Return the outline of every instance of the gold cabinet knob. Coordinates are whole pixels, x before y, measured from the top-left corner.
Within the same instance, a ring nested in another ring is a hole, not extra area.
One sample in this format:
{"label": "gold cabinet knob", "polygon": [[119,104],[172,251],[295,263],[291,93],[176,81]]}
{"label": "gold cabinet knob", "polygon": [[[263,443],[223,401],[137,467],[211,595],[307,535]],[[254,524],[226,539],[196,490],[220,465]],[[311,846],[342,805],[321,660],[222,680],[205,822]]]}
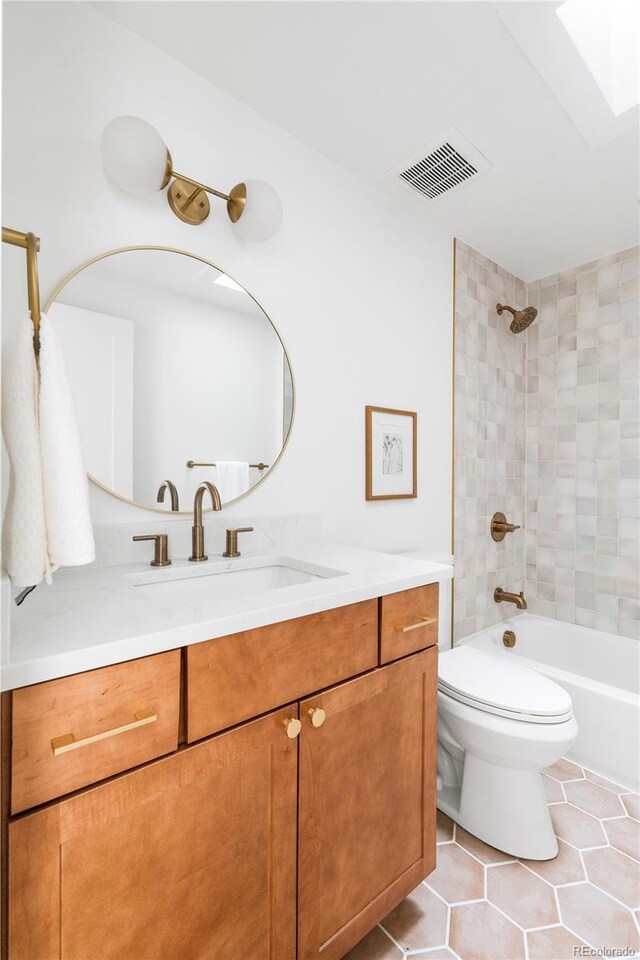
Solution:
{"label": "gold cabinet knob", "polygon": [[301,723],[299,719],[295,718],[290,718],[282,721],[284,727],[287,735],[291,739],[298,737],[301,731]]}
{"label": "gold cabinet knob", "polygon": [[321,727],[324,723],[326,719],[326,712],[321,708],[310,708],[307,712],[313,726],[313,727],[317,728]]}

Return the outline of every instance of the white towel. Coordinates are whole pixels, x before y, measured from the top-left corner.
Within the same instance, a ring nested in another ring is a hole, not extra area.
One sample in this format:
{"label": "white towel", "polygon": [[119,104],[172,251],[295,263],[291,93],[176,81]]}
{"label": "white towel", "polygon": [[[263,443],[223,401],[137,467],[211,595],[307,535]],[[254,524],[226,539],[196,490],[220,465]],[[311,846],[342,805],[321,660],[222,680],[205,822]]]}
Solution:
{"label": "white towel", "polygon": [[38,375],[33,346],[33,326],[30,318],[26,317],[19,322],[17,329],[3,349],[2,364],[2,428],[10,462],[11,474],[3,533],[3,564],[15,587],[23,587],[40,583],[45,576],[50,580],[50,567],[47,553],[41,454],[39,442],[38,407]]}
{"label": "white towel", "polygon": [[40,327],[40,402],[39,417],[45,518],[48,556],[52,566],[76,566],[91,563],[95,558],[95,549],[89,504],[88,482],[83,465],[81,447],[71,392],[67,378],[60,341],[50,320],[43,314]]}
{"label": "white towel", "polygon": [[248,490],[250,483],[249,464],[245,462],[229,461],[218,461],[216,465],[216,483],[222,502],[226,503],[240,496]]}

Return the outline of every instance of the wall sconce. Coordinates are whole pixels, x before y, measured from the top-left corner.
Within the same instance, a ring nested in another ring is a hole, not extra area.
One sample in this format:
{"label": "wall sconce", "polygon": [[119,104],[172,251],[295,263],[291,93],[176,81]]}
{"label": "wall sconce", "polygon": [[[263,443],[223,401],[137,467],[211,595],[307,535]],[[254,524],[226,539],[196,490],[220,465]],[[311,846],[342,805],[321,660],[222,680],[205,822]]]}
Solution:
{"label": "wall sconce", "polygon": [[147,196],[166,188],[169,205],[176,216],[185,223],[197,225],[205,221],[210,213],[209,193],[226,201],[227,213],[242,238],[248,241],[261,241],[271,238],[280,227],[282,219],[282,204],[276,191],[268,184],[259,180],[249,180],[237,184],[226,194],[175,171],[171,155],[159,133],[147,121],[131,116],[123,116],[114,119],[105,127],[101,142],[103,165],[108,176],[120,189],[137,196]]}

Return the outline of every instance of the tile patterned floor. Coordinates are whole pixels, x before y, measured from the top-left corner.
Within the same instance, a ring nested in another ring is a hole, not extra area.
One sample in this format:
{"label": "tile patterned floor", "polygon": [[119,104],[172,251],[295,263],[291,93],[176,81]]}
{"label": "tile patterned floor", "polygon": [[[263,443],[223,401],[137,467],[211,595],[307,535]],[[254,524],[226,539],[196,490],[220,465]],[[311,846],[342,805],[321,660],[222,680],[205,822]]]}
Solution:
{"label": "tile patterned floor", "polygon": [[631,948],[640,955],[640,804],[639,797],[564,758],[546,770],[543,779],[559,847],[559,855],[554,861],[539,862],[515,859],[481,842],[438,812],[437,869],[346,956],[345,960],[400,960],[413,956],[436,960],[573,960],[577,946],[594,950]]}

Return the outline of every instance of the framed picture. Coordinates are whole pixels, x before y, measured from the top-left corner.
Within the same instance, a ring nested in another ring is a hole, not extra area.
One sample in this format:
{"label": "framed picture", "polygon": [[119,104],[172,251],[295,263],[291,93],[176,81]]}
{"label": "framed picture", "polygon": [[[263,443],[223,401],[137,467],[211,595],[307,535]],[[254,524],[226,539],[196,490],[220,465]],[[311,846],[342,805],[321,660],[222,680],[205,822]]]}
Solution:
{"label": "framed picture", "polygon": [[376,500],[408,498],[417,498],[417,413],[366,405],[366,501]]}

